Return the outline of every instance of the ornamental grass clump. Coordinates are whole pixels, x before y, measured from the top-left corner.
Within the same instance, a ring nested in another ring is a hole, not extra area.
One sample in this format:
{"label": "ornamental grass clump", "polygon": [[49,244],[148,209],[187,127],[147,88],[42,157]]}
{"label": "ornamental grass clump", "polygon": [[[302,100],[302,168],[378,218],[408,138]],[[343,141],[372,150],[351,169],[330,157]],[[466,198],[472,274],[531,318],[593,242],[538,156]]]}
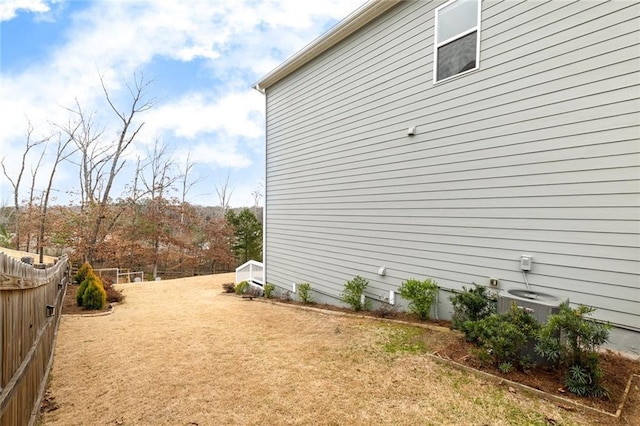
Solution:
{"label": "ornamental grass clump", "polygon": [[424,321],[429,319],[432,306],[438,291],[438,287],[436,282],[430,279],[422,281],[415,279],[406,280],[399,289],[399,294],[405,299],[409,301],[409,308],[411,312],[417,315],[420,320]]}

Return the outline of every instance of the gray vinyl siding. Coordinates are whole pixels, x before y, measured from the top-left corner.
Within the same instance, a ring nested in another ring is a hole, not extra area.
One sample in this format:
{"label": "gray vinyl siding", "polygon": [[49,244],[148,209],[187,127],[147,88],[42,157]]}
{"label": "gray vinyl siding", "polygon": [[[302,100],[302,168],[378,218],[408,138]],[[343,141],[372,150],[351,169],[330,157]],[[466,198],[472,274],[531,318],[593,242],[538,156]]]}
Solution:
{"label": "gray vinyl siding", "polygon": [[[502,288],[524,287],[518,259],[525,253],[534,256],[533,270],[528,276],[532,289],[555,294],[597,308],[596,317],[640,331],[640,7],[637,2],[622,1],[484,1],[482,7],[480,69],[439,84],[432,84],[434,10],[442,1],[404,2],[267,89],[266,244],[267,281],[289,289],[292,282],[310,282],[315,290],[338,298],[345,281],[359,274],[371,280],[367,296],[380,300],[407,278],[434,278],[443,288],[458,289],[473,282],[487,286],[489,277],[499,277]],[[405,135],[409,126],[418,126],[417,136]],[[388,268],[384,278],[375,273],[381,265]]]}

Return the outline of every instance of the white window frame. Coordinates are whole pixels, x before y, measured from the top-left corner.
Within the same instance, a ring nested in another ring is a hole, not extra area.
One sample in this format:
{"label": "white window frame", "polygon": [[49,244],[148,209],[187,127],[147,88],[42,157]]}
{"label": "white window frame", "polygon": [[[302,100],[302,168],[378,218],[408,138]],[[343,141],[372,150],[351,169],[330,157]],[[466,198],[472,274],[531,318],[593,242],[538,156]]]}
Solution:
{"label": "white window frame", "polygon": [[[462,0],[450,0],[435,9],[434,18],[435,22],[434,33],[434,50],[433,73],[433,84],[441,83],[479,69],[480,63],[480,44],[481,18],[482,0],[477,0],[477,17],[475,26],[443,41],[438,41],[439,17],[440,10]],[[442,46],[461,38],[473,32],[477,32],[476,39],[476,51],[475,66],[473,69],[467,70],[440,80],[437,80],[438,61],[438,49]]]}

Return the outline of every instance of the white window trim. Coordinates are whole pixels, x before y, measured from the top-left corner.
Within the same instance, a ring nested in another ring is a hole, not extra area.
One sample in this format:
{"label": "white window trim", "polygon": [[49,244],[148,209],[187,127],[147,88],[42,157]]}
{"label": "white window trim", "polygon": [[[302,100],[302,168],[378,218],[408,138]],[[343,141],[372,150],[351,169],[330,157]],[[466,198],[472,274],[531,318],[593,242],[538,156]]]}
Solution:
{"label": "white window trim", "polygon": [[[438,15],[440,10],[460,0],[450,0],[435,9],[434,16],[435,23],[434,30],[434,50],[433,73],[433,84],[439,84],[469,73],[479,69],[480,63],[480,50],[481,18],[482,0],[478,0],[477,15],[476,26],[469,29],[455,36],[438,43],[437,39],[439,22]],[[437,81],[438,53],[438,48],[455,40],[463,37],[477,30],[476,43],[476,56],[475,60],[476,66],[472,69],[454,75]]]}

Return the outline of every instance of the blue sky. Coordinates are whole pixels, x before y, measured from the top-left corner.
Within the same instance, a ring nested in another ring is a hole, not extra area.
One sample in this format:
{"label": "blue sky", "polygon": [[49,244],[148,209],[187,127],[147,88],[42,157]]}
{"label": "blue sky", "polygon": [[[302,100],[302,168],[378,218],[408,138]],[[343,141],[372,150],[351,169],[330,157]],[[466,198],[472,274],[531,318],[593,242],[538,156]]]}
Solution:
{"label": "blue sky", "polygon": [[[96,128],[104,128],[104,143],[111,141],[116,133],[114,115],[109,110],[100,86],[100,74],[116,103],[126,108],[128,96],[125,83],[132,82],[135,73],[153,81],[147,96],[156,102],[153,108],[138,117],[144,125],[135,145],[127,153],[127,164],[111,196],[119,197],[131,179],[136,158],[146,159],[156,139],[168,145],[177,169],[183,169],[188,156],[196,163],[191,178],[199,182],[189,191],[188,200],[201,205],[218,205],[215,185],[221,186],[229,175],[232,189],[231,206],[253,205],[252,191],[261,190],[264,180],[264,97],[251,87],[257,80],[364,3],[366,0],[192,0],[112,0],[90,1],[46,0],[0,0],[0,153],[10,174],[17,173],[25,143],[26,123],[31,122],[35,138],[50,134],[57,124],[67,123],[76,98],[86,112],[94,112]],[[73,201],[79,187],[77,167],[68,161],[57,173],[54,187],[57,204]],[[0,205],[12,205],[12,188],[3,174],[0,178]],[[46,154],[36,180],[36,188],[44,189],[51,165],[51,156]],[[31,168],[40,153],[34,151],[25,173],[24,189],[30,185]]]}

